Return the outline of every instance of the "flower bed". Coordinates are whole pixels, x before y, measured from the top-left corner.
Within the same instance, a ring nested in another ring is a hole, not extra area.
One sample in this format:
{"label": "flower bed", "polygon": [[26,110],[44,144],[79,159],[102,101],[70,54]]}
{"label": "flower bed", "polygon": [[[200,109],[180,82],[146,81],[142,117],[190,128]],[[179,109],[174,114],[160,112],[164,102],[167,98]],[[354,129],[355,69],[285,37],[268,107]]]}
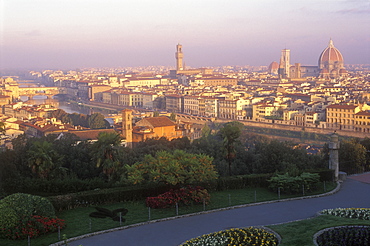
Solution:
{"label": "flower bed", "polygon": [[14,239],[13,240],[17,239],[21,239],[34,238],[47,233],[52,232],[58,231],[58,228],[61,229],[65,228],[65,224],[64,220],[56,218],[51,218],[43,216],[34,215],[29,217],[25,217],[21,220],[20,220],[18,224],[13,227],[7,228],[0,228],[0,238]]}
{"label": "flower bed", "polygon": [[314,235],[314,243],[319,246],[370,246],[370,226],[342,226],[340,227],[336,227],[330,228],[320,231]]}
{"label": "flower bed", "polygon": [[320,212],[322,214],[334,215],[335,216],[349,218],[353,218],[365,220],[370,220],[370,208],[336,208],[334,209],[325,209]]}
{"label": "flower bed", "polygon": [[220,246],[243,245],[247,246],[256,245],[260,246],[271,245],[279,245],[279,240],[277,236],[273,233],[261,228],[250,227],[248,228],[236,228],[218,232],[205,235],[187,241],[180,246],[201,246],[205,245]]}
{"label": "flower bed", "polygon": [[151,208],[167,208],[175,205],[176,203],[179,204],[187,205],[203,203],[203,200],[207,205],[210,200],[210,196],[207,190],[199,186],[195,187],[187,186],[189,187],[177,189],[173,189],[156,197],[148,197],[146,200],[146,205]]}

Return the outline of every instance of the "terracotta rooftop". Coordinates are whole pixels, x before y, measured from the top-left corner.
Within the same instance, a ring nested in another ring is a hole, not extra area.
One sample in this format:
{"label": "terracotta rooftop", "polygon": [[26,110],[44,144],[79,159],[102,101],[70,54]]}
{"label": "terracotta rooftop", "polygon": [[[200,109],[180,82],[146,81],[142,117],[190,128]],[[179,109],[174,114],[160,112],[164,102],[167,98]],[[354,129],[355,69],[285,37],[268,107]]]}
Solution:
{"label": "terracotta rooftop", "polygon": [[98,137],[99,133],[104,132],[109,132],[107,133],[115,132],[115,130],[113,129],[92,129],[88,130],[72,130],[68,132],[76,135],[76,136],[80,138],[80,140],[93,140],[98,139]]}
{"label": "terracotta rooftop", "polygon": [[328,106],[327,107],[327,108],[331,108],[342,109],[354,109],[358,107],[355,105],[345,105],[333,104]]}
{"label": "terracotta rooftop", "polygon": [[[144,123],[144,121],[148,122],[152,127],[158,127],[171,126],[175,126],[176,124],[167,117],[163,116],[164,117],[152,117],[144,118],[142,123]],[[144,125],[142,124],[137,124],[140,125]]]}

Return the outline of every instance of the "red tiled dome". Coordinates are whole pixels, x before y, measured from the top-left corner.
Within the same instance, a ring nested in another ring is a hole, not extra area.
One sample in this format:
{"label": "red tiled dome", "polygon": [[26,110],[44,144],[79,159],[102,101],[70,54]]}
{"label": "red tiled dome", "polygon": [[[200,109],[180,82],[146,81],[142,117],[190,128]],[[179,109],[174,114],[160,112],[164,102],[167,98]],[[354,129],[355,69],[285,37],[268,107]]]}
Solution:
{"label": "red tiled dome", "polygon": [[338,49],[334,47],[333,42],[330,38],[330,41],[328,47],[324,49],[319,58],[319,64],[323,64],[323,63],[331,61],[334,62],[342,62],[343,64],[343,57],[339,50]]}
{"label": "red tiled dome", "polygon": [[273,62],[269,65],[269,70],[276,69],[280,68],[279,67],[279,64],[275,61]]}

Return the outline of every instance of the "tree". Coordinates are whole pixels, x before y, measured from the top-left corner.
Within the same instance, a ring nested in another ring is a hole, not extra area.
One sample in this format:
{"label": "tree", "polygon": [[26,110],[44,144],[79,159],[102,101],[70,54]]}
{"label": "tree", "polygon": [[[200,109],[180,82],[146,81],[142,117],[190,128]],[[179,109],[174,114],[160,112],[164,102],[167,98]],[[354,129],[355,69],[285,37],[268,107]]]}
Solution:
{"label": "tree", "polygon": [[5,123],[4,122],[0,122],[0,134],[4,133],[5,131]]}
{"label": "tree", "polygon": [[349,140],[342,140],[340,144],[339,153],[339,169],[348,173],[349,174],[360,173],[364,172],[364,171],[366,164],[366,148],[356,139],[351,139]]}
{"label": "tree", "polygon": [[370,138],[366,137],[359,142],[365,147],[366,151],[366,165],[364,171],[366,172],[370,171]]}
{"label": "tree", "polygon": [[170,116],[170,120],[171,120],[175,122],[176,122],[176,117],[177,117],[175,113],[172,112]]}
{"label": "tree", "polygon": [[150,155],[146,155],[143,161],[138,162],[131,166],[125,165],[128,172],[128,180],[130,183],[137,184],[143,183],[144,181],[174,185],[182,185],[213,180],[217,178],[217,174],[212,163],[213,158],[202,154],[191,154],[181,150],[176,150],[172,153],[165,151],[160,151],[154,156]]}
{"label": "tree", "polygon": [[88,116],[87,122],[89,127],[89,128],[94,129],[100,129],[109,128],[110,126],[109,122],[106,121],[104,117],[105,116],[100,113],[95,113],[93,114]]}
{"label": "tree", "polygon": [[41,178],[48,178],[52,170],[54,170],[59,167],[61,161],[61,157],[53,148],[53,144],[44,140],[38,140],[33,142],[31,146],[27,152],[28,160],[28,165],[37,176]]}
{"label": "tree", "polygon": [[219,133],[223,139],[223,145],[226,152],[226,158],[228,162],[229,175],[231,175],[231,169],[232,161],[235,157],[235,152],[236,154],[235,147],[236,142],[237,143],[238,139],[240,136],[244,125],[241,123],[234,121],[235,122],[230,122],[225,124],[224,127],[219,130]]}
{"label": "tree", "polygon": [[101,132],[98,136],[98,141],[93,144],[92,149],[92,155],[95,161],[98,168],[102,168],[104,173],[107,175],[109,180],[112,180],[113,174],[119,170],[120,166],[118,155],[117,146],[119,146],[121,142],[122,138],[120,134],[115,132]]}

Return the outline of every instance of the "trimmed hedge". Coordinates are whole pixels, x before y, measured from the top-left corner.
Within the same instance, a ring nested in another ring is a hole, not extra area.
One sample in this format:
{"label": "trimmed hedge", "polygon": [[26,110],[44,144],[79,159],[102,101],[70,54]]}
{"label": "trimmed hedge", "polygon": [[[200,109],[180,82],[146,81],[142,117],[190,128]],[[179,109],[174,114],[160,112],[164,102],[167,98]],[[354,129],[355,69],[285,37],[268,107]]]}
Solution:
{"label": "trimmed hedge", "polygon": [[145,186],[136,186],[120,187],[108,189],[102,189],[68,194],[48,197],[48,198],[53,205],[56,210],[59,211],[72,209],[78,207],[83,207],[87,206],[111,203],[127,201],[133,201],[145,199],[147,197],[152,196],[156,196],[169,190],[170,188],[167,186],[151,185],[152,186],[147,185]]}
{"label": "trimmed hedge", "polygon": [[8,182],[4,184],[4,188],[8,193],[26,192],[31,194],[35,194],[44,196],[46,194],[65,194],[91,190],[98,188],[111,188],[112,184],[105,182],[102,178],[97,178],[85,180],[81,180],[77,178],[69,178],[61,180],[59,179],[54,179],[50,180],[33,178],[27,178],[22,180],[18,180],[17,183]]}
{"label": "trimmed hedge", "polygon": [[[107,189],[99,189],[62,195],[48,197],[57,211],[66,210],[78,207],[126,201],[142,200],[148,197],[158,196],[160,194],[164,193],[172,188],[180,188],[154,184],[149,185],[118,187]],[[226,177],[222,177],[217,180],[199,183],[193,185],[198,185],[203,187],[209,191],[220,191],[230,189],[242,189],[246,187],[261,187],[266,188],[270,185],[268,181],[274,174],[248,174],[250,175],[245,175]],[[333,174],[333,170],[316,170],[311,173],[318,173],[323,180],[331,181],[331,175]]]}
{"label": "trimmed hedge", "polygon": [[268,184],[267,180],[273,176],[273,174],[251,174],[249,175],[244,175],[227,177],[223,177],[218,180],[217,186],[217,190],[220,191],[230,189],[242,189],[246,187],[268,187],[269,184]]}
{"label": "trimmed hedge", "polygon": [[316,172],[315,174],[309,173],[303,173],[299,176],[291,176],[287,173],[282,175],[278,174],[277,174],[269,180],[270,184],[269,188],[273,191],[277,191],[280,187],[282,193],[291,194],[298,194],[302,192],[303,186],[306,191],[312,191],[317,189],[317,185],[319,181],[319,176]]}

